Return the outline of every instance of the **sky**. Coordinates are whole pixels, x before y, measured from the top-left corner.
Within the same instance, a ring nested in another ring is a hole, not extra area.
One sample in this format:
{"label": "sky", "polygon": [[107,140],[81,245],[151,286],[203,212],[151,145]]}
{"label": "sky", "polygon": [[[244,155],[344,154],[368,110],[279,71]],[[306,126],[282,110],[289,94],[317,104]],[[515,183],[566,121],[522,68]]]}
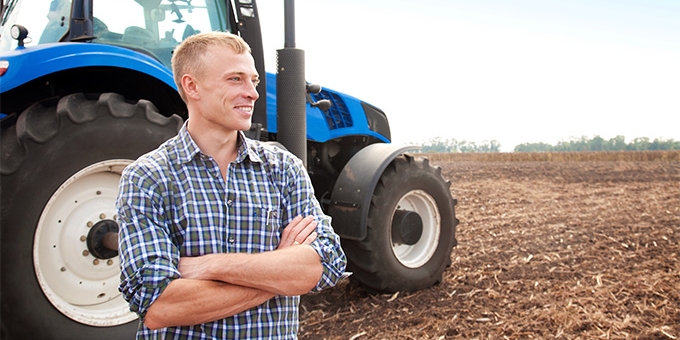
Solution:
{"label": "sky", "polygon": [[[295,4],[296,22],[296,47],[305,51],[306,80],[356,97],[384,110],[390,122],[394,144],[424,144],[436,137],[470,142],[499,141],[502,151],[512,151],[517,144],[542,142],[554,145],[575,138],[599,136],[608,140],[622,134],[628,142],[640,137],[680,140],[680,1],[674,0],[356,0],[296,0]],[[284,46],[283,0],[258,0],[261,19],[267,71],[276,72],[276,50]]]}

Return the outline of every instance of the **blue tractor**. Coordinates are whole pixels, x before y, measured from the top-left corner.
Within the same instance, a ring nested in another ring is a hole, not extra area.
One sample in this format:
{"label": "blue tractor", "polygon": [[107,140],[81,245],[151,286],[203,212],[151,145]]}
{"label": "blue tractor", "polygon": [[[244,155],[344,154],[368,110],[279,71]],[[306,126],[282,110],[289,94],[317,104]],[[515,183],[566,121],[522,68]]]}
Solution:
{"label": "blue tractor", "polygon": [[[173,48],[188,36],[203,31],[229,31],[242,36],[251,45],[259,74],[265,74],[259,15],[254,0],[1,0],[0,60],[1,224],[1,301],[2,339],[131,339],[137,323],[117,289],[120,277],[114,207],[121,170],[139,156],[176,134],[188,114],[173,82],[170,63]],[[349,260],[351,278],[373,292],[414,291],[440,282],[455,243],[456,218],[448,181],[425,159],[406,153],[414,148],[391,144],[390,128],[385,112],[359,99],[307,83],[304,78],[304,54],[294,46],[294,26],[286,22],[286,46],[278,52],[277,74],[267,72],[248,137],[282,144],[305,162],[319,201],[330,216]],[[292,12],[292,1],[286,1],[286,14]]]}

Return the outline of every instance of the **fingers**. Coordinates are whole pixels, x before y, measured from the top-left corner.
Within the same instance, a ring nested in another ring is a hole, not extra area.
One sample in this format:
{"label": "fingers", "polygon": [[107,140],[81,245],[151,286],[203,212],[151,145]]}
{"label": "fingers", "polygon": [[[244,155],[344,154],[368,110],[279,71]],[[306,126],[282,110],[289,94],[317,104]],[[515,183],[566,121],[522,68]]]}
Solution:
{"label": "fingers", "polygon": [[[312,243],[317,237],[319,235],[315,232],[312,232],[304,241],[302,244],[308,245]],[[298,242],[296,241],[295,241],[296,243]]]}
{"label": "fingers", "polygon": [[317,235],[316,231],[317,225],[318,227],[318,222],[312,220],[312,222],[307,225],[294,239],[294,243],[303,244],[311,244],[311,242],[315,240]]}
{"label": "fingers", "polygon": [[283,230],[281,239],[279,247],[284,246],[292,245],[294,242],[297,235],[296,228],[299,228],[299,224],[303,220],[302,216],[296,216]]}
{"label": "fingers", "polygon": [[293,245],[298,245],[302,244],[307,245],[311,244],[317,237],[318,235],[315,231],[311,233],[303,240],[305,241],[300,242],[296,239],[294,240]]}
{"label": "fingers", "polygon": [[302,217],[298,216],[293,219],[283,231],[281,241],[279,245],[279,248],[295,245],[305,244],[308,245],[314,241],[318,235],[316,229],[318,225],[313,216]]}

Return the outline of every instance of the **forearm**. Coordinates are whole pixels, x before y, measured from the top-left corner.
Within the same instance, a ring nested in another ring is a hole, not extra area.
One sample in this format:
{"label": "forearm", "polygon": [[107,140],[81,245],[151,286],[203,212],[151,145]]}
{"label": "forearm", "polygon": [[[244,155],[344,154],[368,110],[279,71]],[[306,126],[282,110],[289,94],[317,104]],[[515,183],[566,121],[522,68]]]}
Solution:
{"label": "forearm", "polygon": [[182,259],[180,263],[180,270],[184,277],[188,277],[219,281],[266,291],[276,295],[292,296],[305,294],[312,290],[320,279],[323,269],[318,255],[314,249],[307,245],[300,245],[263,253],[251,254],[242,253],[236,254],[212,254],[196,258]]}
{"label": "forearm", "polygon": [[175,326],[184,326],[200,324],[226,318],[257,306],[272,298],[275,294],[257,289],[220,282],[205,280],[183,279],[172,280],[163,292],[150,306],[145,316],[144,322],[146,326],[152,329]]}
{"label": "forearm", "polygon": [[323,269],[318,255],[311,246],[301,245],[264,253],[248,255],[249,254],[234,254],[241,258],[231,266],[227,267],[228,271],[223,273],[224,277],[228,279],[230,283],[257,288],[280,295],[291,296],[309,293],[315,286],[320,279]]}

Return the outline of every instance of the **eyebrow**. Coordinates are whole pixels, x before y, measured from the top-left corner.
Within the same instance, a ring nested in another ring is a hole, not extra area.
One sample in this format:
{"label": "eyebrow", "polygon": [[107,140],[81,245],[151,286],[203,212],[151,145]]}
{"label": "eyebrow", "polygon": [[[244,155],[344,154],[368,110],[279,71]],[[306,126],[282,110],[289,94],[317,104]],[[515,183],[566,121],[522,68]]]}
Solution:
{"label": "eyebrow", "polygon": [[[246,78],[249,74],[249,73],[242,71],[229,71],[225,73],[227,74],[234,75],[246,76]],[[255,73],[256,74],[251,74],[254,76],[259,78],[259,74]]]}
{"label": "eyebrow", "polygon": [[249,76],[249,73],[241,71],[234,71],[230,72],[225,72],[224,76],[227,77],[235,75],[246,78],[255,78],[259,80],[260,78],[259,74],[250,74]]}

